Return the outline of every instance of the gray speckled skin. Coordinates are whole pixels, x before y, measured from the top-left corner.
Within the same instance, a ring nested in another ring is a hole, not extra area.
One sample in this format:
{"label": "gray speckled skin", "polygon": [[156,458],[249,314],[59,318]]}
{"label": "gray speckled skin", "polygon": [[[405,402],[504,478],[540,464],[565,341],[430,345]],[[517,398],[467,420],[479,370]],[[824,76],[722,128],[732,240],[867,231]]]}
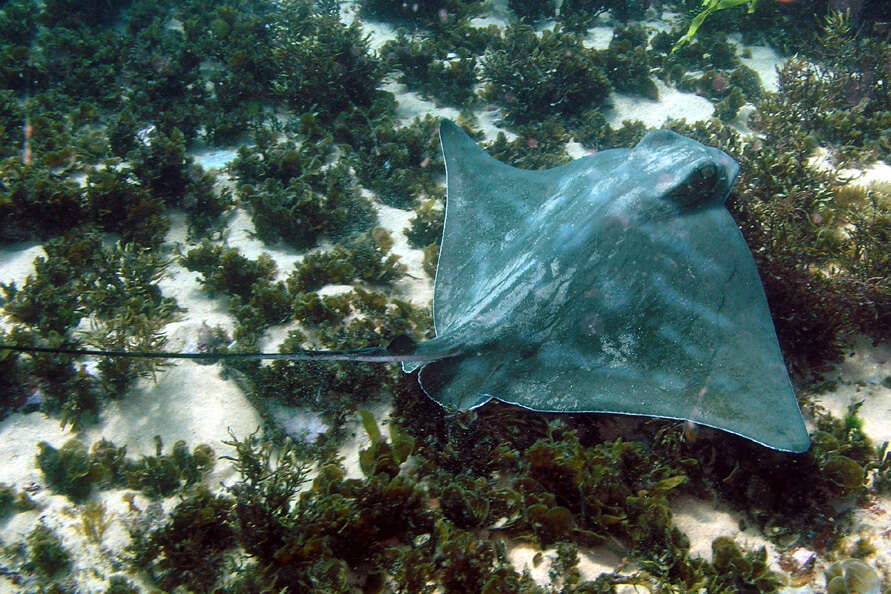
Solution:
{"label": "gray speckled skin", "polygon": [[432,362],[404,362],[406,372],[420,367],[419,380],[426,394],[444,406],[469,409],[495,398],[539,411],[606,412],[684,419],[731,432],[776,449],[797,452],[807,450],[809,441],[777,342],[762,286],[748,247],[724,205],[739,168],[727,154],[666,130],[650,132],[635,148],[604,151],[548,171],[517,170],[490,157],[452,122],[443,120],[440,133],[446,165],[448,192],[445,227],[435,285],[434,316],[436,339],[417,345],[415,356],[445,356]]}

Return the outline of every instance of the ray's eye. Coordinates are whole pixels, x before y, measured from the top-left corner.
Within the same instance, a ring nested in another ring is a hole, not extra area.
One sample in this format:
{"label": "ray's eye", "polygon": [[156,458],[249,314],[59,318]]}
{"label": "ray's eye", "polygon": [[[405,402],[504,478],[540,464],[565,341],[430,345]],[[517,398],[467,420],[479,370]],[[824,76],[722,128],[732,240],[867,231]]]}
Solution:
{"label": "ray's eye", "polygon": [[711,198],[713,189],[718,178],[716,165],[713,163],[707,163],[690,172],[684,181],[668,194],[667,198],[672,201],[681,206],[693,206],[707,201]]}
{"label": "ray's eye", "polygon": [[710,180],[714,178],[716,174],[716,169],[715,165],[710,163],[699,168],[698,172],[699,176],[703,180]]}

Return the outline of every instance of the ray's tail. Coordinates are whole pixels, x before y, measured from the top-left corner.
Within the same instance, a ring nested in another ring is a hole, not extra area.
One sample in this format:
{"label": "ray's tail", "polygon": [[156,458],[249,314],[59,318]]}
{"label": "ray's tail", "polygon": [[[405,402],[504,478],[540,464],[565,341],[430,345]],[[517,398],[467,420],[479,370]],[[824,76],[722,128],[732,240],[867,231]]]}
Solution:
{"label": "ray's tail", "polygon": [[0,344],[0,352],[7,351],[31,353],[66,354],[80,356],[95,356],[155,359],[179,359],[198,360],[211,362],[220,361],[286,360],[297,361],[336,361],[391,362],[414,361],[424,362],[443,358],[444,354],[430,354],[416,353],[416,344],[408,335],[401,335],[393,340],[385,347],[372,347],[343,350],[304,350],[287,353],[275,353],[217,352],[200,353],[148,351],[100,350],[60,347],[46,347]]}

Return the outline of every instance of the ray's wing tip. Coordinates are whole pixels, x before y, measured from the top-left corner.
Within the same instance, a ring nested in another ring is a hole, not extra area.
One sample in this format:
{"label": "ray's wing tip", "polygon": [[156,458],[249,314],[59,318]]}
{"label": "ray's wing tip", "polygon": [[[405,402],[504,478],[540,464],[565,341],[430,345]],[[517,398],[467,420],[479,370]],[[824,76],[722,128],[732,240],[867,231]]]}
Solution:
{"label": "ray's wing tip", "polygon": [[761,444],[767,447],[775,450],[792,454],[800,454],[804,453],[810,449],[811,443],[803,418],[799,415],[794,427],[790,427],[787,431],[779,432],[766,436],[753,436],[740,433],[741,436]]}
{"label": "ray's wing tip", "polygon": [[795,435],[791,436],[776,446],[770,446],[782,451],[795,454],[801,454],[809,450],[811,443],[809,435],[802,421],[800,430],[795,432]]}
{"label": "ray's wing tip", "polygon": [[455,146],[461,143],[470,143],[476,146],[476,144],[464,131],[460,126],[450,119],[444,118],[440,120],[439,131],[440,142],[444,150],[449,146]]}

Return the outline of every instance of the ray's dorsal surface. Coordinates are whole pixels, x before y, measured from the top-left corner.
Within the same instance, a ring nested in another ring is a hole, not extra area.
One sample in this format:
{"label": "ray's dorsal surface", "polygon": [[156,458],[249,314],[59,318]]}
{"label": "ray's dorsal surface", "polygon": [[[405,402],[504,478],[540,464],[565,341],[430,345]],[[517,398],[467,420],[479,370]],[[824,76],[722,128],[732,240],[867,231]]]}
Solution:
{"label": "ray's dorsal surface", "polygon": [[739,168],[727,154],[666,130],[650,131],[635,148],[607,150],[543,172],[516,169],[491,158],[451,121],[444,120],[439,128],[447,175],[446,219],[436,275],[433,308],[436,338],[419,344],[399,336],[386,347],[283,353],[190,353],[91,351],[78,349],[0,345],[0,350],[157,358],[250,360],[263,359],[402,362],[405,372],[419,371],[419,382],[426,394],[441,405],[458,409],[476,408],[494,398],[538,411],[618,413],[687,420],[730,432],[779,450],[802,453],[810,443],[783,360],[756,267],[744,239],[724,205]]}
{"label": "ray's dorsal surface", "polygon": [[492,159],[452,122],[443,121],[440,132],[448,184],[445,226],[436,278],[433,308],[436,338],[418,345],[414,354],[461,353],[434,361],[403,363],[406,372],[420,367],[419,382],[426,393],[442,405],[462,409],[477,407],[493,398],[539,411],[620,413],[688,420],[734,433],[779,450],[801,452],[808,448],[809,440],[780,351],[760,279],[746,243],[724,205],[739,168],[727,154],[666,130],[652,131],[634,148],[604,151],[548,171],[521,171]]}

